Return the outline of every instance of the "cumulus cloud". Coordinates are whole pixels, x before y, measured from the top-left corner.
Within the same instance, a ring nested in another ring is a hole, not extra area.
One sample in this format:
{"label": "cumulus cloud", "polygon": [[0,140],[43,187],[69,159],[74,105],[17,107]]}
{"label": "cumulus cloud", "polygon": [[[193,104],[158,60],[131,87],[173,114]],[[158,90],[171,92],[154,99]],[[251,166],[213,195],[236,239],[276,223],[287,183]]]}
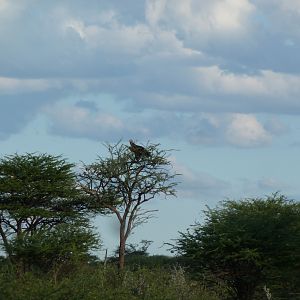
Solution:
{"label": "cumulus cloud", "polygon": [[0,77],[0,94],[21,94],[31,92],[40,92],[49,90],[55,88],[59,88],[61,84],[57,81],[53,81],[44,79],[22,79],[18,78]]}
{"label": "cumulus cloud", "polygon": [[58,135],[74,137],[87,138],[97,140],[117,140],[121,138],[125,139],[134,137],[138,139],[145,140],[161,137],[166,137],[173,140],[182,139],[195,145],[199,145],[218,146],[229,145],[237,147],[256,147],[269,145],[275,137],[283,133],[284,124],[280,122],[271,119],[266,121],[267,126],[256,118],[254,115],[244,114],[208,114],[163,112],[159,113],[155,112],[141,114],[137,112],[133,112],[129,111],[125,113],[117,110],[100,109],[101,102],[81,100],[73,104],[63,104],[59,103],[55,106],[48,106],[44,111],[51,123],[51,132]]}
{"label": "cumulus cloud", "polygon": [[8,3],[9,4],[7,0],[0,0],[0,12],[4,11],[8,7]]}
{"label": "cumulus cloud", "polygon": [[101,135],[111,135],[113,131],[122,129],[123,123],[118,119],[112,116],[107,114],[103,114],[99,113],[94,115],[87,109],[83,107],[75,106],[71,107],[69,106],[63,107],[58,107],[52,108],[48,107],[45,111],[50,118],[51,122],[51,132],[64,135],[76,137],[98,138],[100,139]]}
{"label": "cumulus cloud", "polygon": [[47,106],[44,110],[51,124],[50,131],[55,134],[72,137],[85,138],[96,140],[104,140],[109,141],[124,138],[128,138],[134,136],[138,137],[147,135],[147,128],[140,126],[136,127],[133,123],[128,122],[111,113],[100,111],[93,102],[85,101],[80,101],[73,105],[63,105],[59,104],[55,106]]}
{"label": "cumulus cloud", "polygon": [[[20,99],[27,93],[55,102],[68,97],[84,98],[88,94],[98,95],[105,93],[118,100],[125,116],[117,118],[124,126],[116,127],[109,125],[115,133],[134,133],[160,136],[170,134],[172,126],[189,141],[198,144],[215,144],[214,140],[222,140],[221,144],[229,144],[246,147],[269,144],[272,136],[284,131],[274,124],[263,126],[254,118],[240,116],[260,113],[286,114],[300,114],[300,63],[293,59],[298,41],[296,35],[289,36],[273,31],[272,26],[267,26],[272,12],[266,1],[259,3],[246,0],[181,1],[177,0],[152,0],[144,1],[130,0],[130,6],[119,1],[91,0],[88,7],[77,0],[71,3],[57,1],[45,2],[37,6],[33,1],[25,1],[18,5],[10,1],[1,0],[0,7],[1,18],[0,39],[5,46],[0,57],[0,95],[19,95]],[[138,120],[141,129],[138,133],[126,125],[131,123],[125,118],[137,112],[142,112],[147,120],[155,120],[156,124],[149,126],[146,121]],[[71,109],[75,115],[86,109],[87,113],[79,118],[83,127],[87,126],[83,120],[90,118],[98,129],[97,116],[79,104]],[[280,60],[277,51],[286,51],[286,44],[282,43],[282,48],[273,46],[279,34],[283,41],[289,40],[291,51]],[[285,2],[277,0],[273,10],[286,16],[289,9]],[[287,68],[281,68],[277,63],[286,64],[287,59],[291,60],[294,70],[291,74]],[[75,135],[79,128],[71,130],[71,126],[57,121],[61,126],[69,129],[65,131]],[[53,120],[64,118],[57,113],[47,113]],[[240,117],[225,118],[218,115],[239,113]],[[105,117],[106,111],[98,112],[98,117],[109,123]],[[32,117],[31,109],[24,112],[24,120]],[[159,121],[164,129],[161,134],[156,128]],[[42,105],[36,104],[34,111],[41,110]],[[293,10],[297,13],[297,5],[293,4]],[[3,113],[11,111],[3,106]],[[32,18],[26,17],[30,11]],[[262,49],[267,44],[268,51]],[[236,142],[241,137],[240,145]],[[96,136],[95,132],[88,137]],[[84,129],[79,135],[83,136]]]}
{"label": "cumulus cloud", "polygon": [[[257,74],[252,75],[244,74],[237,74],[223,70],[216,66],[211,66],[209,67],[201,67],[196,70],[198,76],[199,90],[202,88],[206,94],[213,96],[222,95],[232,97],[231,101],[236,103],[241,102],[240,111],[242,106],[249,110],[249,112],[257,111],[264,112],[264,106],[268,106],[268,112],[274,109],[282,109],[284,105],[296,104],[296,99],[300,93],[300,76],[274,72],[269,70],[263,70]],[[230,103],[230,98],[225,105]],[[222,103],[220,99],[220,104],[222,107]],[[273,109],[271,107],[273,104]]]}
{"label": "cumulus cloud", "polygon": [[160,137],[166,137],[174,139],[182,138],[185,134],[185,124],[187,118],[171,112],[169,113],[164,112],[162,113],[153,112],[140,114],[139,112],[123,112],[115,108],[108,109],[100,97],[98,101],[80,100],[74,103],[61,103],[59,102],[55,105],[45,105],[42,110],[49,121],[50,127],[50,132],[57,135],[81,138],[86,138],[94,140],[114,140],[133,138],[146,141],[150,139],[154,139]]}
{"label": "cumulus cloud", "polygon": [[137,55],[150,43],[153,38],[153,34],[148,27],[142,24],[138,24],[133,26],[126,26],[117,22],[112,11],[107,12],[102,14],[105,22],[104,24],[87,25],[83,22],[75,19],[66,21],[64,29],[71,29],[78,34],[81,40],[83,40],[87,46],[92,49],[98,49],[102,52],[110,55],[121,52],[124,55]]}
{"label": "cumulus cloud", "polygon": [[1,25],[1,21],[6,22],[12,19],[12,18],[16,18],[17,16],[21,14],[22,10],[26,5],[24,2],[17,2],[6,0],[0,0],[0,17],[1,15],[0,23]]}
{"label": "cumulus cloud", "polygon": [[220,36],[222,34],[232,34],[236,33],[238,34],[246,29],[247,20],[255,8],[248,0],[231,0],[221,1],[217,0],[206,2],[208,1],[201,1],[189,0],[185,1],[175,0],[148,0],[146,4],[146,15],[147,19],[152,26],[162,23],[166,26],[172,25],[172,28],[176,28],[184,32],[190,32],[197,33],[202,36],[202,39],[209,35],[216,34]]}
{"label": "cumulus cloud", "polygon": [[233,116],[231,121],[226,131],[226,138],[231,144],[242,147],[252,147],[264,145],[271,143],[271,136],[257,120],[254,116],[238,114]]}
{"label": "cumulus cloud", "polygon": [[199,67],[180,67],[175,68],[171,65],[167,70],[174,70],[170,73],[166,73],[165,69],[159,71],[145,65],[144,73],[140,73],[141,77],[148,81],[147,91],[138,89],[142,86],[136,86],[136,90],[129,95],[135,104],[145,108],[150,108],[170,110],[213,112],[259,113],[300,113],[300,107],[298,98],[300,94],[300,76],[269,71],[261,71],[257,74],[240,74],[231,72],[224,70],[217,66]]}
{"label": "cumulus cloud", "polygon": [[266,126],[259,121],[257,119],[254,115],[248,114],[223,114],[219,115],[205,114],[194,119],[187,128],[187,140],[193,144],[222,146],[225,145],[231,145],[236,147],[249,148],[269,145],[272,141],[273,137],[282,133],[275,130],[275,124],[274,127],[269,126],[269,132],[266,127]]}

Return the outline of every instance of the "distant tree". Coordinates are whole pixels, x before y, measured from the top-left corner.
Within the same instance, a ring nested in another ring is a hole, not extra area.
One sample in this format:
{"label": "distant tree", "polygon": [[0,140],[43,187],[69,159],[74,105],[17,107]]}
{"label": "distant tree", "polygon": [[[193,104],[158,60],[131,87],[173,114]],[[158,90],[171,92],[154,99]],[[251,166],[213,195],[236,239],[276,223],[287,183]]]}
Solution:
{"label": "distant tree", "polygon": [[253,298],[258,286],[262,289],[265,285],[270,289],[271,293],[287,295],[293,292],[299,292],[299,287],[296,283],[299,277],[300,263],[300,204],[289,200],[285,197],[276,193],[266,199],[257,198],[238,201],[226,200],[219,207],[205,211],[206,219],[203,225],[197,223],[185,233],[181,233],[175,248],[178,254],[190,260],[190,265],[194,271],[202,272],[207,269],[215,278],[225,282],[230,287],[231,299],[248,300]]}
{"label": "distant tree", "polygon": [[[166,269],[171,270],[179,266],[184,264],[181,260],[182,259],[175,256],[157,255],[150,255],[148,251],[148,247],[152,244],[152,241],[143,240],[138,244],[134,244],[130,243],[126,245],[125,254],[126,267],[132,270],[136,270],[142,268],[153,269],[158,268],[162,270],[163,268]],[[114,256],[109,258],[109,262],[115,263],[119,261],[118,260],[119,249],[117,248],[114,252]]]}
{"label": "distant tree", "polygon": [[97,161],[90,165],[84,165],[83,171],[80,175],[81,188],[90,196],[96,207],[104,208],[111,213],[115,214],[120,225],[119,232],[119,243],[118,264],[120,269],[123,269],[124,265],[127,238],[135,227],[147,221],[151,216],[154,211],[141,209],[147,202],[160,195],[175,195],[175,177],[177,174],[171,173],[171,163],[167,155],[167,151],[158,149],[158,145],[149,145],[146,149],[140,146],[139,151],[144,150],[138,155],[132,149],[132,145],[129,147],[123,144],[118,143],[114,145],[106,145],[108,152],[108,158],[98,157]]}
{"label": "distant tree", "polygon": [[126,255],[130,256],[131,255],[136,255],[147,256],[149,255],[148,250],[149,246],[154,242],[152,241],[147,240],[143,240],[139,243],[141,244],[133,244],[131,243],[127,245],[125,251]]}
{"label": "distant tree", "polygon": [[[127,258],[131,256],[147,256],[149,255],[148,250],[149,246],[153,243],[153,241],[143,240],[139,243],[141,244],[134,244],[132,243],[126,244],[125,251],[125,257]],[[109,259],[112,261],[116,261],[119,255],[119,248],[118,246],[114,252],[114,255]]]}
{"label": "distant tree", "polygon": [[45,154],[36,154],[32,153],[23,155],[11,155],[0,159],[0,235],[3,248],[11,261],[16,260],[21,255],[17,255],[13,245],[25,245],[28,240],[32,241],[46,232],[52,232],[54,227],[60,224],[66,224],[82,217],[79,213],[80,209],[78,209],[80,202],[79,192],[76,186],[76,176],[73,170],[74,165],[69,163],[60,156],[53,156]]}

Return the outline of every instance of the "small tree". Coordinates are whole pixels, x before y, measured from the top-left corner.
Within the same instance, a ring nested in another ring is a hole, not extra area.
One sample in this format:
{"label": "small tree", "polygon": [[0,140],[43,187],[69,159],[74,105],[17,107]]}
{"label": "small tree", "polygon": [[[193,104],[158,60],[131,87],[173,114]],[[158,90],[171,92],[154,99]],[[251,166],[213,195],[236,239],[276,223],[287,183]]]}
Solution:
{"label": "small tree", "polygon": [[69,163],[64,159],[59,156],[53,156],[45,154],[28,154],[22,155],[14,154],[16,155],[6,156],[0,160],[0,234],[3,248],[11,261],[21,258],[14,249],[14,245],[25,245],[25,241],[33,240],[42,232],[50,231],[59,224],[72,222],[80,216],[77,208],[79,192],[76,187],[76,176],[72,169],[74,165]]}
{"label": "small tree", "polygon": [[289,291],[289,287],[296,288],[297,273],[300,266],[300,204],[286,199],[283,195],[274,194],[266,199],[246,199],[238,202],[229,200],[223,202],[218,208],[205,210],[206,222],[202,225],[198,223],[186,233],[181,233],[175,248],[179,254],[189,259],[193,270],[200,272],[207,270],[220,280],[226,282],[230,289],[233,299],[245,300],[252,299],[256,289],[259,285],[262,291],[264,285],[269,287],[277,282],[281,283],[281,290],[287,295]]}
{"label": "small tree", "polygon": [[158,149],[158,145],[150,145],[143,151],[143,147],[138,148],[138,155],[133,151],[134,149],[123,144],[118,143],[114,145],[106,145],[108,152],[108,158],[104,158],[98,157],[97,161],[90,165],[84,165],[83,171],[80,175],[81,186],[84,191],[91,196],[92,201],[97,207],[104,208],[111,213],[115,214],[120,225],[119,236],[119,244],[118,265],[121,270],[124,266],[126,241],[133,229],[137,226],[147,221],[151,216],[154,211],[142,209],[143,205],[157,196],[162,194],[166,196],[175,195],[175,189],[176,183],[174,179],[177,174],[171,174],[171,163],[168,158],[167,151]]}

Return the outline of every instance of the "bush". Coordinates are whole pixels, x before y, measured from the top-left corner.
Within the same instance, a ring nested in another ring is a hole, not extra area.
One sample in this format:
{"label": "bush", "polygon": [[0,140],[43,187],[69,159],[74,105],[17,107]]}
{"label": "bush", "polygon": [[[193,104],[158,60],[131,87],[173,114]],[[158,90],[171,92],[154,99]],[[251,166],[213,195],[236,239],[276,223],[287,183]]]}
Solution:
{"label": "bush", "polygon": [[76,266],[71,273],[57,281],[53,277],[53,273],[50,272],[43,275],[31,272],[19,276],[11,269],[2,267],[0,275],[0,299],[13,300],[29,299],[34,300],[42,299],[53,300],[69,299],[73,300],[108,299],[115,300],[148,299],[193,300],[218,299],[214,293],[206,290],[204,286],[197,282],[189,280],[186,275],[184,269],[179,267],[171,269],[164,269],[160,268],[152,269],[141,268],[134,271],[130,270],[125,270],[120,273],[114,266],[108,265],[107,267],[99,266],[95,267],[84,264]]}
{"label": "bush", "polygon": [[213,281],[226,283],[231,293],[231,299],[247,300],[254,299],[255,294],[266,286],[271,289],[272,296],[285,297],[299,292],[299,284],[300,250],[300,203],[289,200],[284,196],[276,193],[265,199],[258,198],[235,201],[228,200],[223,202],[219,208],[205,210],[206,219],[204,224],[197,223],[185,233],[181,233],[181,237],[177,241],[177,245],[173,247],[181,255],[190,261],[191,270],[196,273],[210,276]]}

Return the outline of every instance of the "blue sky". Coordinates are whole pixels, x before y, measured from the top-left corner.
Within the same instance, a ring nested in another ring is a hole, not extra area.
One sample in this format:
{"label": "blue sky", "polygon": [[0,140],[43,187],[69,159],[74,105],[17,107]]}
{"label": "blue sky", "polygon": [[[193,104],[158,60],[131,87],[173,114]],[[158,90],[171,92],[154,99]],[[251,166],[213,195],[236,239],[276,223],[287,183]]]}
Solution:
{"label": "blue sky", "polygon": [[[167,253],[160,245],[176,237],[178,232],[202,217],[201,210],[207,205],[213,206],[222,199],[262,196],[279,191],[294,199],[299,199],[300,96],[300,2],[295,0],[209,0],[129,0],[125,1],[107,0],[72,1],[0,0],[0,155],[37,151],[63,155],[73,162],[92,162],[99,155],[105,155],[102,142],[116,142],[121,139],[126,143],[130,137],[142,143],[160,143],[162,148],[180,150],[173,152],[172,159],[175,170],[182,174],[177,198],[168,200],[156,199],[148,207],[159,210],[154,219],[136,230],[128,242],[137,242],[142,239],[155,240],[149,251],[153,253]],[[103,238],[104,246],[113,249],[117,242],[117,228],[114,217],[97,219],[96,223]]]}

